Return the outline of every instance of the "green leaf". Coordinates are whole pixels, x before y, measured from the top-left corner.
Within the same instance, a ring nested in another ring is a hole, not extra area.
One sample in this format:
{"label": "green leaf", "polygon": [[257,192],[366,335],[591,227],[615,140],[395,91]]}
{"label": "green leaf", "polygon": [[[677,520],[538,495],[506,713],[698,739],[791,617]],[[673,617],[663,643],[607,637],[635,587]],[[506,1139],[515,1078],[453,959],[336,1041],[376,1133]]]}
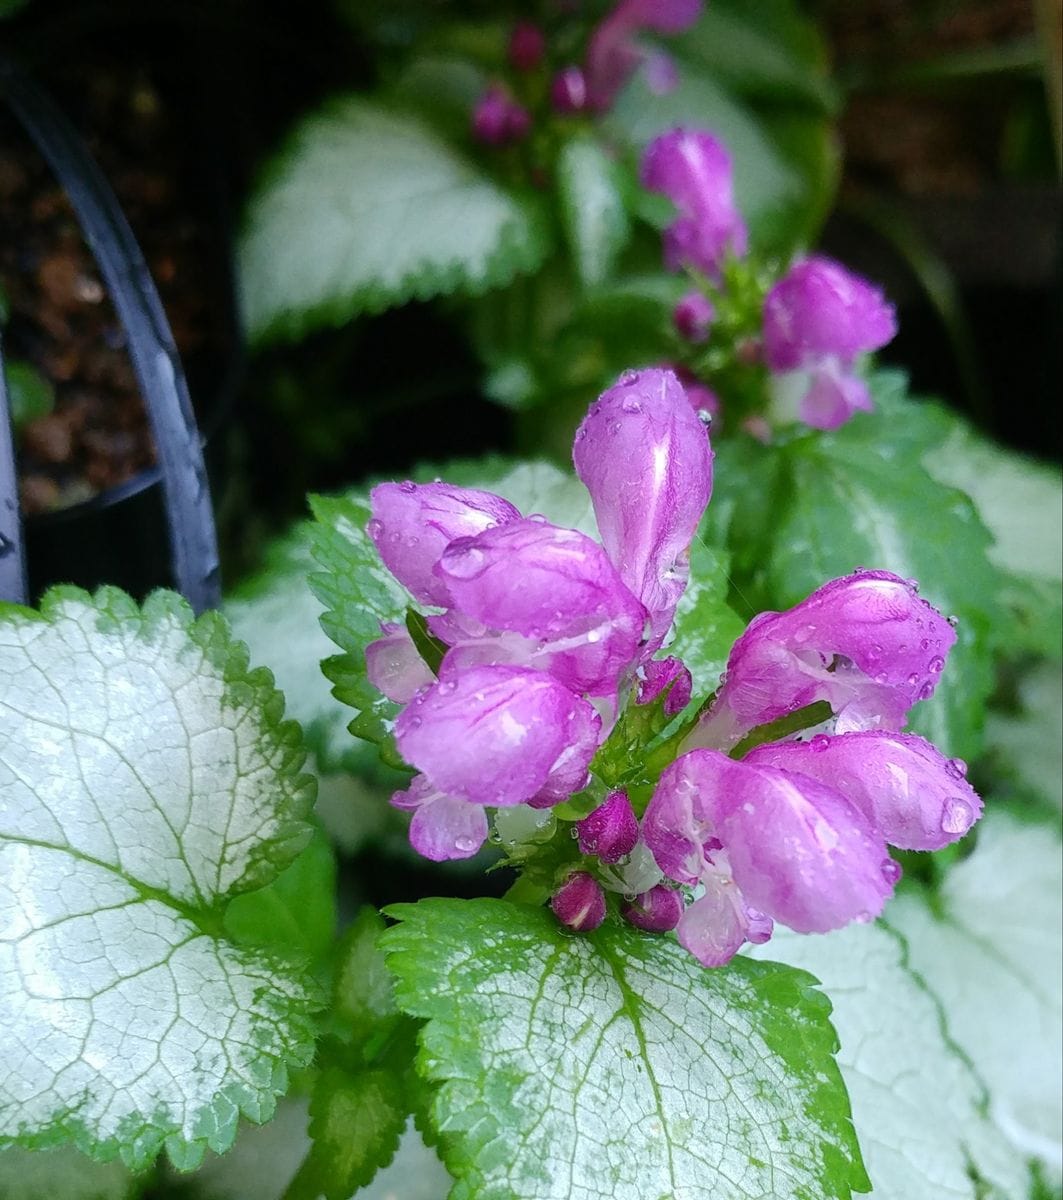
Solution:
{"label": "green leaf", "polygon": [[318,568],[311,551],[312,523],[301,520],[268,548],[261,568],[228,597],[223,608],[236,636],[248,644],[254,659],[268,665],[285,697],[288,714],[299,722],[321,771],[351,770],[363,774],[377,755],[348,734],[349,710],[333,696],[319,664],[336,649],[319,624],[324,609],[310,588],[308,576]]}
{"label": "green leaf", "polygon": [[407,609],[404,623],[414,645],[424,662],[434,674],[438,675],[438,671],[447,650],[446,644],[431,634],[423,614],[411,607]]}
{"label": "green leaf", "polygon": [[1039,663],[1018,682],[1020,711],[1016,713],[991,711],[987,717],[986,740],[997,769],[1009,780],[1029,789],[1057,811],[1063,806],[1059,736],[1063,723],[1063,681],[1057,663]]}
{"label": "green leaf", "polygon": [[827,1002],[801,971],[741,960],[722,970],[706,971],[671,939],[648,937],[610,922],[590,936],[568,936],[547,911],[482,898],[474,901],[431,900],[387,910],[402,923],[381,938],[403,1010],[425,1020],[419,1066],[438,1085],[433,1113],[445,1163],[458,1180],[451,1200],[563,1200],[607,1196],[615,1200],[649,1200],[682,1196],[808,1198],[846,1197],[866,1184],[833,1051],[836,1045]]}
{"label": "green leaf", "polygon": [[20,1147],[13,1147],[0,1151],[0,1195],[5,1200],[126,1200],[140,1191],[135,1179],[119,1162],[99,1163],[88,1159],[73,1148],[68,1146],[45,1150],[27,1150]]}
{"label": "green leaf", "polygon": [[770,943],[749,949],[753,958],[778,960],[815,974],[833,1003],[833,1022],[841,1042],[838,1059],[851,1102],[876,1200],[1017,1200],[1026,1193],[1026,1164],[987,1119],[984,1087],[948,1034],[940,1004],[909,966],[906,945],[898,935],[882,925],[852,925],[827,936],[799,935],[778,926]]}
{"label": "green leaf", "polygon": [[293,954],[311,963],[321,963],[331,950],[336,924],[336,861],[329,842],[322,832],[317,831],[302,853],[265,888],[233,898],[225,913],[224,922],[227,934],[238,943]]}
{"label": "green leaf", "polygon": [[1060,1064],[1063,1060],[1063,902],[1061,895],[1061,848],[1058,828],[1021,821],[1002,811],[990,811],[979,824],[975,853],[952,867],[934,897],[913,890],[898,895],[888,910],[888,921],[908,938],[911,963],[942,1001],[949,1029],[988,1086],[991,1116],[1023,1155],[1039,1159],[1058,1171],[1063,1147],[1063,1093]]}
{"label": "green leaf", "polygon": [[351,96],[335,101],[304,120],[277,157],[251,202],[239,251],[243,312],[251,337],[298,336],[314,326],[343,323],[361,312],[375,312],[406,301],[456,292],[478,294],[509,282],[515,275],[537,269],[549,249],[549,237],[538,199],[506,192],[415,115],[387,110]]}
{"label": "green leaf", "polygon": [[380,622],[401,622],[412,599],[384,566],[365,528],[372,513],[367,499],[353,496],[310,497],[316,521],[311,537],[311,551],[322,570],[310,576],[310,586],[326,609],[320,621],[326,633],[344,652],[321,665],[334,686],[335,697],[359,711],[349,729],[359,737],[382,744],[381,754],[394,765],[402,765],[391,743],[390,727],[399,706],[382,696],[367,680],[364,647],[381,636]]}
{"label": "green leaf", "polygon": [[297,1178],[293,1194],[311,1199],[323,1194],[328,1200],[346,1200],[355,1190],[371,1181],[379,1169],[392,1161],[406,1125],[409,1110],[402,1078],[388,1069],[371,1069],[355,1073],[334,1069],[325,1071],[316,1085],[310,1108],[310,1131],[313,1147]]}
{"label": "green leaf", "polygon": [[378,945],[379,938],[385,927],[384,921],[373,908],[364,908],[347,931],[338,952],[331,1014],[339,1031],[356,1047],[363,1047],[374,1034],[394,1023],[399,1011],[395,1003],[393,981]]}
{"label": "green leaf", "polygon": [[622,194],[622,179],[617,165],[594,137],[578,136],[562,145],[557,164],[557,177],[563,225],[577,277],[584,287],[593,288],[605,282],[611,274],[619,253],[627,242],[630,230]]}
{"label": "green leaf", "polygon": [[52,411],[55,401],[54,386],[33,365],[17,360],[7,360],[4,365],[5,377],[12,422],[17,430],[30,422],[46,415]]}
{"label": "green leaf", "polygon": [[1063,488],[1063,478],[1058,467],[1045,466],[985,440],[962,420],[952,417],[947,439],[924,456],[924,465],[934,478],[969,494],[996,542],[989,549],[989,559],[1010,577],[1003,584],[1002,599],[1016,620],[995,623],[1001,650],[1015,654],[1027,649],[1059,659],[1063,653]]}
{"label": "green leaf", "polygon": [[267,1120],[286,1081],[286,1065],[304,1063],[312,1052],[314,988],[288,964],[264,952],[235,945],[224,936],[223,914],[230,897],[267,885],[306,845],[314,782],[298,773],[304,757],[297,725],[282,721],[283,705],[267,671],[249,670],[246,652],[215,613],[194,621],[186,603],[169,593],[153,593],[142,609],[115,588],[89,595],[63,587],[46,595],[40,612],[0,605],[0,908],[6,928],[0,959],[0,1139],[41,1147],[68,1140],[103,1160],[118,1154],[134,1169],[149,1163],[163,1145],[183,1170],[197,1164],[206,1145],[221,1151],[231,1144],[239,1114]]}
{"label": "green leaf", "polygon": [[727,603],[729,555],[696,537],[690,549],[690,574],[687,586],[677,608],[672,638],[665,651],[681,658],[692,674],[694,686],[693,701],[715,689],[726,664],[731,647],[744,628],[744,622]]}
{"label": "green leaf", "polygon": [[934,481],[922,465],[923,457],[941,443],[944,431],[937,411],[911,401],[889,403],[886,394],[876,413],[860,413],[834,433],[808,433],[778,447],[741,451],[748,462],[731,472],[721,463],[722,513],[710,516],[732,520],[727,535],[739,581],[764,608],[789,608],[825,582],[861,567],[886,570],[919,582],[923,596],[946,614],[959,617],[958,641],[934,698],[914,708],[912,726],[952,754],[972,758],[980,751],[985,701],[993,684],[987,632],[996,613],[1001,577],[986,556],[991,539],[967,495]]}

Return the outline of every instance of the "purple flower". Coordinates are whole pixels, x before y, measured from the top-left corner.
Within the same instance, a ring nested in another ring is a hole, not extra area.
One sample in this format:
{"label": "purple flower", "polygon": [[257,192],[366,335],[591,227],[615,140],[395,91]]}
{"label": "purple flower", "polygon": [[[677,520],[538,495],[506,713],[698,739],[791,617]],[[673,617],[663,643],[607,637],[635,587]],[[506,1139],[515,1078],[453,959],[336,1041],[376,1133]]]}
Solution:
{"label": "purple flower", "polygon": [[679,758],[663,774],[643,819],[642,835],[665,875],[679,883],[700,884],[705,892],[684,914],[677,928],[680,941],[706,965],[718,965],[729,960],[745,940],[767,940],[774,919],[802,932],[821,932],[878,914],[892,890],[893,881],[882,867],[888,859],[885,842],[865,816],[841,793],[813,778],[733,760],[715,750],[693,750]]}
{"label": "purple flower", "polygon": [[551,907],[560,922],[576,932],[591,932],[602,924],[606,915],[606,906],[604,893],[600,885],[589,875],[578,871],[567,880],[551,899]]}
{"label": "purple flower", "polygon": [[396,743],[404,759],[422,772],[432,786],[445,795],[481,805],[513,805],[543,796],[556,801],[581,788],[598,742],[600,718],[589,704],[545,672],[505,666],[480,666],[444,676],[423,691],[399,714],[395,726]]}
{"label": "purple flower", "polygon": [[527,72],[534,70],[541,63],[545,50],[545,37],[540,27],[529,21],[521,20],[516,23],[511,33],[508,48],[508,59],[516,71]]}
{"label": "purple flower", "polygon": [[[798,418],[812,427],[829,430],[843,424],[855,411],[873,408],[866,385],[852,371],[859,354],[876,350],[894,338],[897,328],[894,310],[877,287],[828,258],[813,255],[795,264],[769,292],[764,303],[764,353],[770,370],[780,376],[791,377],[795,386]],[[780,397],[792,389],[782,386]]]}
{"label": "purple flower", "polygon": [[[701,0],[622,0],[594,30],[589,43],[586,63],[589,103],[599,113],[608,110],[630,77],[647,58],[647,54],[639,45],[637,35],[644,30],[667,34],[680,33],[694,24],[701,12]],[[654,67],[653,82],[659,90],[663,78],[660,64]]]}
{"label": "purple flower", "polygon": [[556,112],[565,115],[581,112],[586,108],[588,100],[586,79],[583,71],[579,66],[569,65],[558,72],[554,77],[551,84],[551,104]]}
{"label": "purple flower", "polygon": [[511,98],[500,86],[493,84],[480,96],[474,107],[472,117],[472,129],[475,139],[487,145],[501,146],[522,140],[530,130],[531,118],[526,109]]}
{"label": "purple flower", "polygon": [[626,921],[637,928],[651,933],[663,933],[674,929],[679,923],[684,911],[684,900],[676,889],[663,885],[657,885],[648,891],[639,895],[632,901],[625,901],[621,907],[621,914]]}
{"label": "purple flower", "polygon": [[673,321],[677,331],[685,340],[695,343],[704,342],[708,337],[709,327],[715,316],[714,306],[701,291],[692,291],[680,299],[673,311]]}
{"label": "purple flower", "polygon": [[483,807],[470,803],[466,799],[447,795],[432,786],[424,775],[417,775],[406,792],[395,792],[391,800],[392,806],[413,813],[409,833],[411,845],[423,856],[436,862],[470,857],[481,848],[488,835],[488,821]]}
{"label": "purple flower", "polygon": [[688,575],[688,548],[712,492],[712,457],[705,431],[673,372],[655,369],[627,373],[593,405],[577,432],[573,454],[576,471],[590,492],[604,548],[619,569],[620,576],[649,613],[651,635],[647,651],[657,649],[668,630]]}
{"label": "purple flower", "polygon": [[372,684],[384,695],[395,702],[404,704],[410,701],[419,690],[432,682],[434,677],[415,646],[406,628],[395,623],[384,623],[381,628],[385,636],[367,645],[365,651],[367,676]]}
{"label": "purple flower", "polygon": [[582,533],[553,526],[543,520],[523,519],[488,530],[475,537],[454,539],[445,550],[435,568],[457,610],[488,628],[521,634],[520,640],[495,638],[463,640],[452,654],[450,664],[492,661],[517,661],[542,667],[577,692],[593,695],[615,694],[619,675],[636,659],[646,619],[645,610],[629,590],[601,547]]}
{"label": "purple flower", "polygon": [[753,620],[731,650],[723,683],[712,706],[687,745],[729,748],[750,730],[822,699],[831,704],[837,732],[877,728],[899,730],[914,702],[932,696],[956,634],[949,622],[916,592],[915,586],[885,571],[860,571],[824,585],[799,604],[782,613],[764,613]]}
{"label": "purple flower", "polygon": [[590,815],[576,823],[580,853],[588,855],[594,855],[606,864],[615,864],[632,852],[639,837],[639,825],[627,795],[622,791],[614,791]]}
{"label": "purple flower", "polygon": [[743,761],[747,764],[772,767],[813,779],[841,790],[890,844],[905,850],[936,850],[959,839],[982,814],[982,802],[965,778],[966,766],[959,759],[946,759],[934,746],[916,735],[866,730],[833,736],[820,734],[805,742],[780,742],[755,748]]}
{"label": "purple flower", "polygon": [[682,711],[690,701],[692,692],[692,675],[679,658],[670,656],[663,659],[645,662],[640,670],[636,698],[638,704],[648,704],[668,688],[663,707],[664,715],[670,717]]}
{"label": "purple flower", "polygon": [[646,149],[641,166],[641,182],[650,190],[665,194],[675,205],[679,215],[664,233],[665,262],[671,271],[687,266],[702,271],[711,279],[718,280],[723,262],[728,253],[738,256],[744,255],[747,245],[747,230],[734,202],[731,158],[724,146],[708,132],[678,128],[657,137]]}
{"label": "purple flower", "polygon": [[372,517],[366,528],[385,565],[416,599],[425,603],[445,607],[450,603],[445,585],[434,573],[434,568],[446,546],[455,538],[477,534],[496,525],[519,519],[521,513],[507,501],[486,491],[459,488],[440,482],[419,485],[407,482],[380,484],[370,492]]}

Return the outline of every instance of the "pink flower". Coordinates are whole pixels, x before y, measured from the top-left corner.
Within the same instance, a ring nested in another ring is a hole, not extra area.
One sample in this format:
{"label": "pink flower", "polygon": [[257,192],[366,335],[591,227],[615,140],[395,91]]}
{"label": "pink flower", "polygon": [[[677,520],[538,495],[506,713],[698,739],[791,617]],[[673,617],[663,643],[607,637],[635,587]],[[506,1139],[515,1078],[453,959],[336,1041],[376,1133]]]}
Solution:
{"label": "pink flower", "polygon": [[500,85],[492,84],[480,97],[474,106],[472,118],[472,129],[475,139],[489,146],[500,146],[520,141],[527,136],[531,126],[531,118],[526,109],[511,98]]}
{"label": "pink flower", "polygon": [[650,190],[664,194],[675,204],[678,216],[664,233],[665,262],[670,271],[692,266],[717,281],[727,254],[744,255],[747,245],[747,230],[734,201],[731,157],[721,142],[707,132],[678,128],[654,138],[644,153],[641,169],[642,183]]}
{"label": "pink flower", "polygon": [[796,385],[798,419],[815,428],[830,430],[843,424],[858,410],[869,411],[873,406],[865,383],[852,372],[857,355],[878,349],[892,339],[897,329],[894,310],[877,287],[828,258],[813,255],[796,263],[768,294],[764,304],[764,349],[770,371],[782,377],[782,392],[788,391],[785,381],[791,378]]}
{"label": "pink flower", "polygon": [[[622,0],[591,34],[586,63],[589,105],[599,112],[607,111],[632,74],[650,57],[639,45],[637,35],[643,30],[667,34],[678,34],[693,25],[701,11],[701,0]],[[665,69],[658,62],[654,65],[652,81],[659,90],[666,81]]]}

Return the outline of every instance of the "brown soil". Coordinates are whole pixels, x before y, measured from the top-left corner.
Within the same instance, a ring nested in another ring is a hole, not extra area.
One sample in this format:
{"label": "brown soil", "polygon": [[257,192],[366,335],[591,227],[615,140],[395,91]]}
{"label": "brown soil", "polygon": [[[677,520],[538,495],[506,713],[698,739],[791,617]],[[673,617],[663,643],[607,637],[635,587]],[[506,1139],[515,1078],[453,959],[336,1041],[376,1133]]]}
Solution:
{"label": "brown soil", "polygon": [[[19,441],[21,502],[26,515],[66,507],[131,478],[154,461],[152,439],[124,342],[124,333],[64,192],[10,114],[0,106],[0,285],[11,308],[4,339],[5,355],[30,362],[56,385],[55,411],[24,426]],[[64,96],[75,96],[76,105],[63,104],[81,129],[133,228],[160,293],[182,358],[212,348],[219,322],[216,279],[208,281],[202,226],[189,213],[178,188],[184,166],[169,114],[142,68],[98,65],[65,83]]]}

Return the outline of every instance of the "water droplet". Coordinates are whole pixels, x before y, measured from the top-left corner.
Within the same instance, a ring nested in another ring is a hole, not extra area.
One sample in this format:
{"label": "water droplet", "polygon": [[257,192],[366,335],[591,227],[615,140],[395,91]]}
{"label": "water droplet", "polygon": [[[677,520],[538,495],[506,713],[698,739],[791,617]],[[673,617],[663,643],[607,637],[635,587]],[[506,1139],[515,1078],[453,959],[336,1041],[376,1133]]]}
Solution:
{"label": "water droplet", "polygon": [[706,428],[706,429],[711,428],[713,421],[713,415],[708,409],[697,409],[697,416],[699,420]]}
{"label": "water droplet", "polygon": [[943,658],[939,656],[936,656],[930,660],[929,667],[930,671],[935,674],[939,674],[944,670],[945,662]]}
{"label": "water droplet", "polygon": [[872,919],[870,912],[864,911],[857,914],[854,919],[856,923],[869,924]]}
{"label": "water droplet", "polygon": [[383,534],[384,526],[382,521],[376,518],[372,518],[367,524],[366,531],[369,537],[374,541],[378,541]]}
{"label": "water droplet", "polygon": [[808,743],[810,749],[814,752],[818,753],[824,751],[829,747],[831,739],[828,735],[820,733],[813,736]]}
{"label": "water droplet", "polygon": [[917,580],[910,578],[905,581],[907,587],[914,593],[918,593],[919,589],[919,583]]}
{"label": "water droplet", "polygon": [[399,490],[404,493],[409,494],[416,492],[416,484],[413,482],[408,480],[403,482],[399,486]]}
{"label": "water droplet", "polygon": [[581,441],[585,439],[587,435],[585,428],[581,426],[577,431],[575,437],[574,441]]}
{"label": "water droplet", "polygon": [[862,565],[854,567],[853,574],[858,575],[864,574],[868,573],[868,569]]}
{"label": "water droplet", "polygon": [[883,877],[887,884],[891,886],[896,884],[903,874],[903,870],[900,864],[891,858],[886,858],[881,865],[881,872]]}
{"label": "water droplet", "polygon": [[627,397],[622,402],[621,407],[624,412],[634,414],[641,413],[642,409],[641,403],[632,397]]}
{"label": "water droplet", "polygon": [[446,553],[441,561],[446,572],[458,579],[472,579],[481,573],[485,566],[485,554],[475,546]]}
{"label": "water droplet", "polygon": [[455,681],[444,681],[444,682],[439,683],[437,691],[441,694],[449,694],[456,690],[457,685]]}
{"label": "water droplet", "polygon": [[479,847],[478,841],[474,838],[466,836],[460,836],[455,839],[455,849],[464,854],[470,854],[476,851]]}
{"label": "water droplet", "polygon": [[579,830],[576,825],[573,825],[570,830],[570,837],[574,840],[579,839]]}
{"label": "water droplet", "polygon": [[638,382],[640,378],[640,372],[629,369],[623,371],[619,377],[618,384],[624,386],[630,386]]}
{"label": "water droplet", "polygon": [[918,696],[920,700],[927,700],[932,696],[935,689],[935,684],[931,681],[927,681],[919,691]]}
{"label": "water droplet", "polygon": [[941,825],[942,832],[950,834],[963,834],[970,828],[974,819],[974,813],[970,805],[960,797],[951,797],[946,800],[942,810]]}
{"label": "water droplet", "polygon": [[402,542],[402,535],[398,531],[394,531],[389,534],[387,540],[391,543],[397,545]]}
{"label": "water droplet", "polygon": [[719,684],[722,686],[726,684],[727,680],[727,672],[725,671],[720,674],[719,679]]}
{"label": "water droplet", "polygon": [[968,768],[966,763],[963,759],[957,758],[952,758],[947,761],[946,768],[949,774],[956,778],[961,779],[966,777]]}
{"label": "water droplet", "polygon": [[423,723],[421,718],[415,715],[411,717],[409,723],[410,727],[415,729],[420,727]]}
{"label": "water droplet", "polygon": [[930,639],[921,639],[920,646],[921,650],[925,651],[929,649],[931,644]]}
{"label": "water droplet", "polygon": [[609,433],[614,436],[620,433],[622,427],[619,421],[613,422],[609,425]]}
{"label": "water droplet", "polygon": [[540,513],[531,513],[527,519],[538,524],[544,524],[548,523],[548,518],[544,515]]}
{"label": "water droplet", "polygon": [[589,631],[586,636],[587,642],[591,644],[597,643],[600,639],[601,635],[598,630],[594,629]]}
{"label": "water droplet", "polygon": [[917,673],[913,673],[908,676],[907,683],[911,686],[915,686],[919,681],[919,677]]}
{"label": "water droplet", "polygon": [[954,615],[949,615],[947,618],[947,622],[951,627],[956,628],[959,623],[959,618]]}

